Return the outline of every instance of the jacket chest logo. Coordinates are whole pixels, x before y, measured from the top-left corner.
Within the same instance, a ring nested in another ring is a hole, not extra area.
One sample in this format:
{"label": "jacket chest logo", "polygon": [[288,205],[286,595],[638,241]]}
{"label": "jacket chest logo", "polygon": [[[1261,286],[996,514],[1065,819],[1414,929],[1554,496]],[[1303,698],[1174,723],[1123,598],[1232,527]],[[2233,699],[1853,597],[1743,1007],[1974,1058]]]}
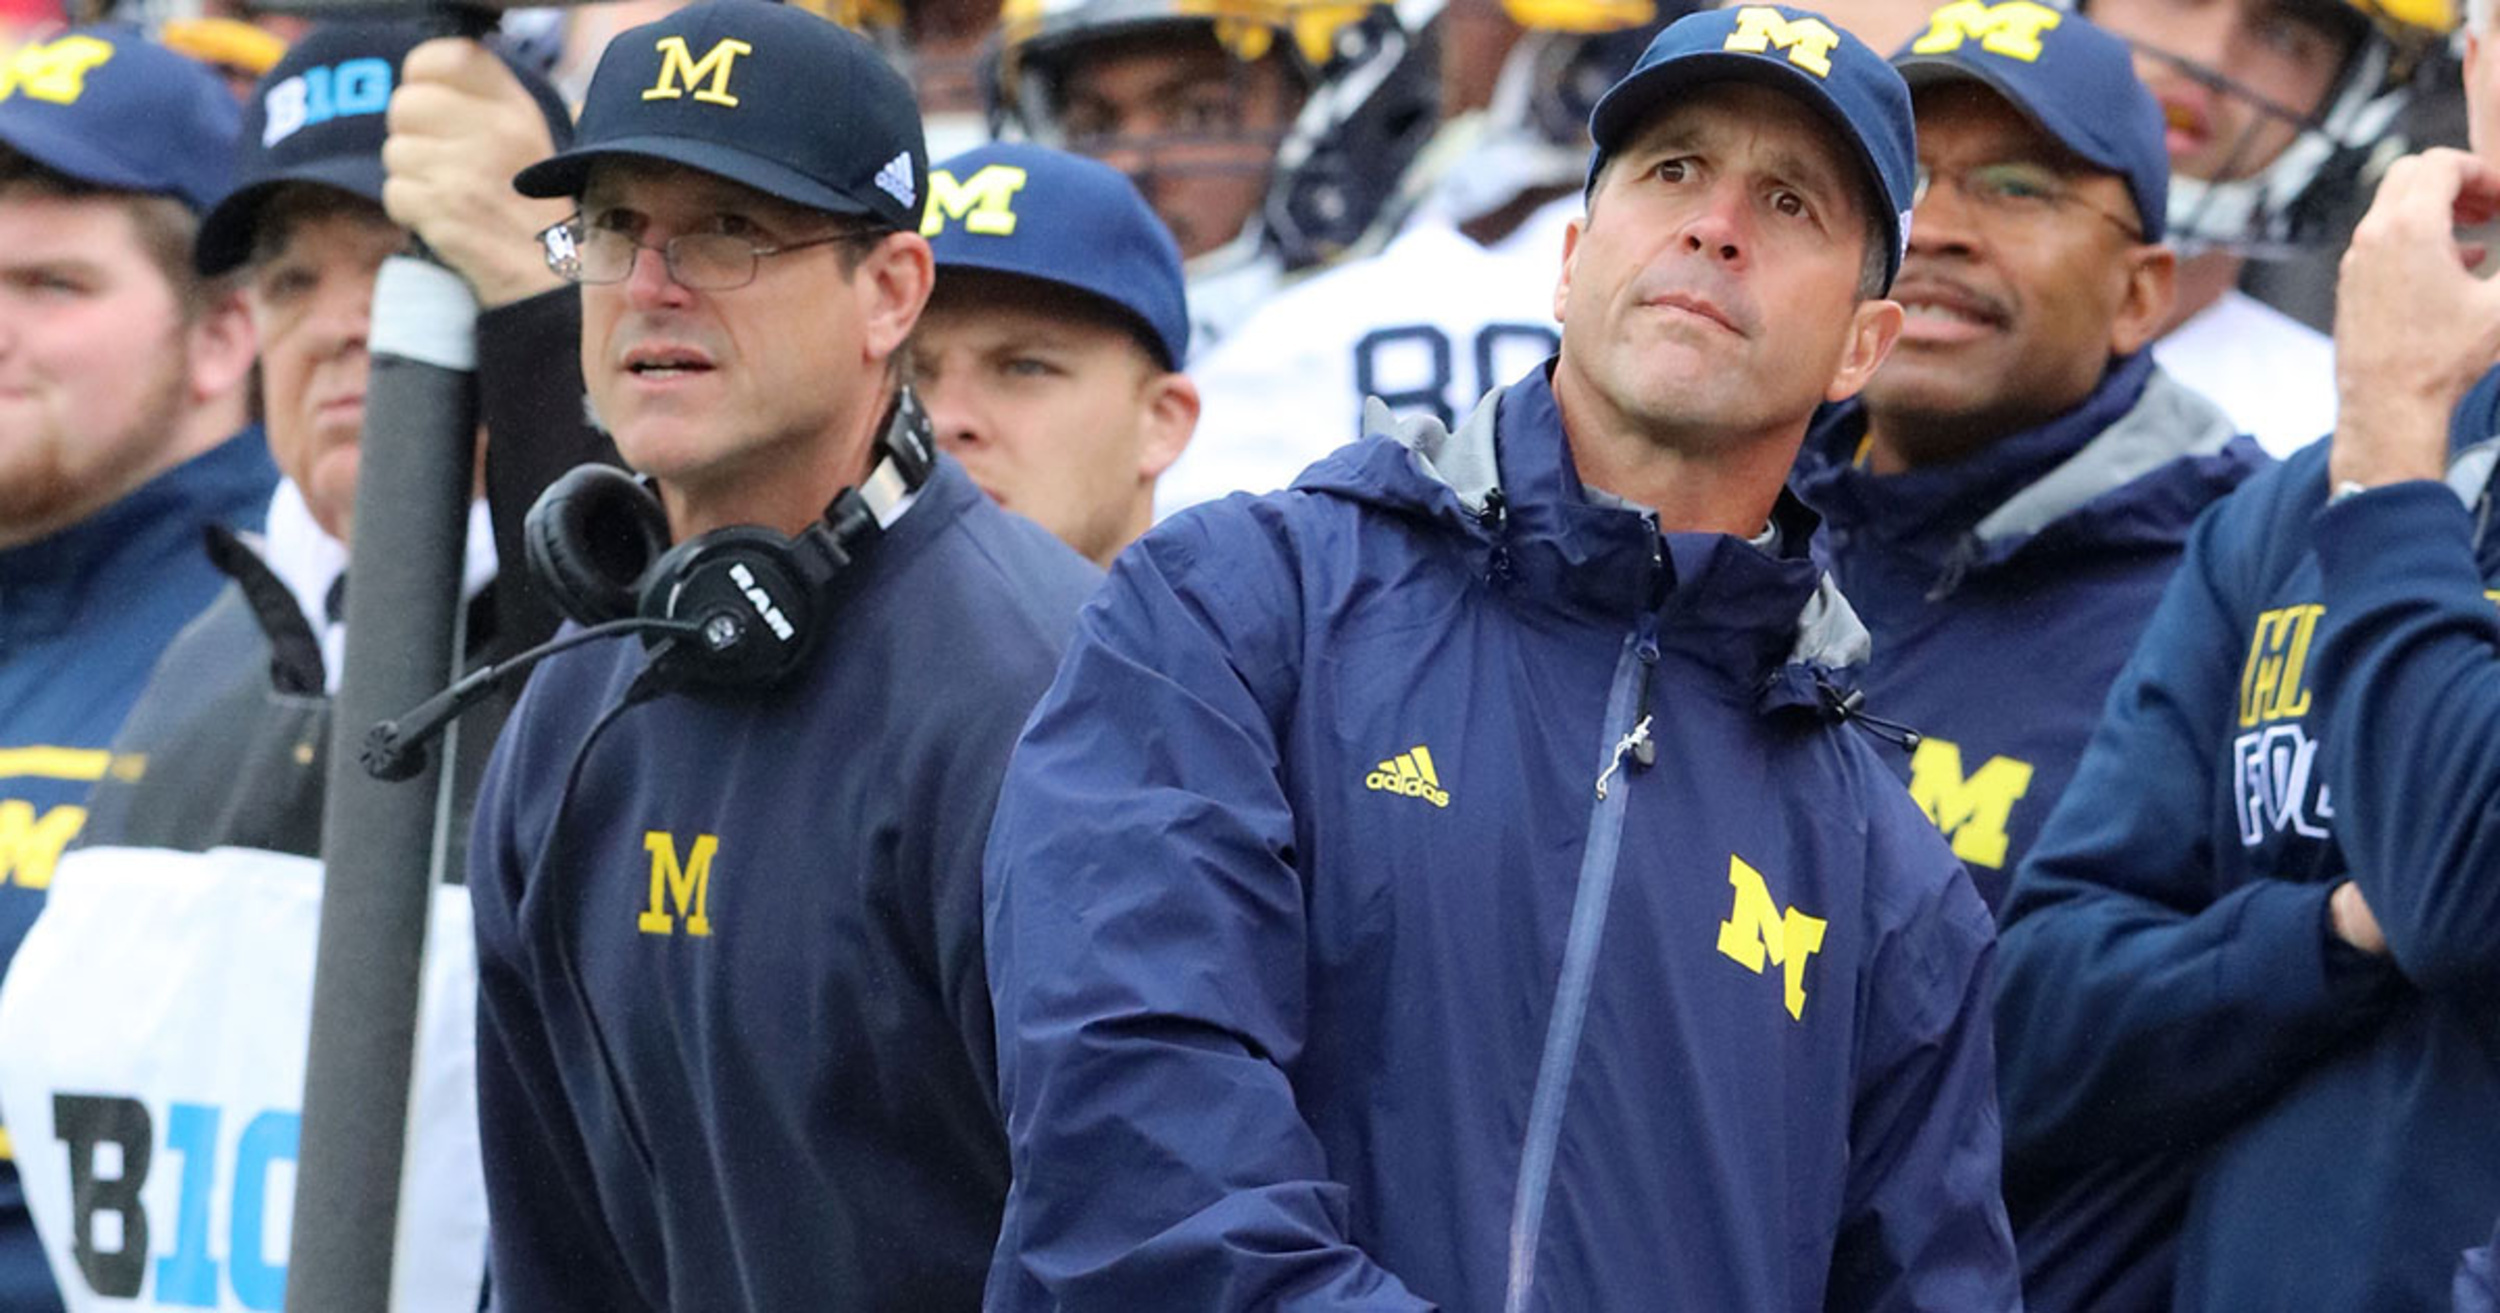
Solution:
{"label": "jacket chest logo", "polygon": [[1966,774],[1960,745],[1929,735],[1922,739],[1912,759],[1909,792],[1935,825],[1950,838],[1955,856],[1970,864],[1996,869],[2004,867],[2009,843],[2006,830],[2012,809],[2026,793],[2034,773],[2033,764],[2002,756],[1990,756],[1977,770]]}
{"label": "jacket chest logo", "polygon": [[649,859],[648,905],[637,917],[637,930],[644,935],[673,936],[681,919],[688,936],[707,937],[712,933],[707,913],[709,882],[718,845],[717,835],[701,834],[695,835],[689,855],[681,862],[676,841],[668,831],[646,831],[643,840]]}
{"label": "jacket chest logo", "polygon": [[1739,857],[1730,855],[1729,882],[1735,892],[1730,916],[1718,926],[1717,948],[1720,953],[1759,976],[1769,965],[1783,968],[1783,1002],[1792,1019],[1801,1020],[1806,1000],[1805,975],[1809,961],[1824,945],[1827,921],[1805,914],[1792,907],[1781,909],[1770,894],[1764,876]]}
{"label": "jacket chest logo", "polygon": [[2303,720],[2313,705],[2307,676],[2310,650],[2324,607],[2304,604],[2263,611],[2256,617],[2239,687],[2237,733],[2231,748],[2232,789],[2243,846],[2260,847],[2272,834],[2283,833],[2310,839],[2326,839],[2333,808],[2316,758],[2318,743]]}
{"label": "jacket chest logo", "polygon": [[1366,789],[1424,800],[1437,808],[1447,808],[1451,796],[1441,785],[1430,751],[1426,746],[1419,744],[1411,749],[1379,763],[1365,778]]}

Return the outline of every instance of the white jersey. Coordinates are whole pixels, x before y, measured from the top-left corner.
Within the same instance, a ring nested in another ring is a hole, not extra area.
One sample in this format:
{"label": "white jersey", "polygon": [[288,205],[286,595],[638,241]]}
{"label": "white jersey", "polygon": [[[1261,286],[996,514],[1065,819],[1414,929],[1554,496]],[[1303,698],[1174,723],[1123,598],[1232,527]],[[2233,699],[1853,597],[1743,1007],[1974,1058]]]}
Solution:
{"label": "white jersey", "polygon": [[2332,431],[2338,407],[2331,338],[2239,291],[2234,289],[2153,344],[2154,359],[2166,372],[2217,402],[2235,424],[2275,457],[2286,457]]}
{"label": "white jersey", "polygon": [[1282,291],[1190,368],[1203,399],[1200,420],[1188,448],[1156,485],[1156,517],[1236,491],[1265,492],[1285,486],[1309,464],[1360,435],[1363,398],[1377,395],[1399,414],[1427,413],[1453,425],[1488,391],[1505,386],[1554,352],[1560,339],[1552,309],[1566,223],[1582,211],[1573,195],[1541,208],[1500,244],[1482,247],[1443,221],[1420,219],[1375,256],[1330,269]]}

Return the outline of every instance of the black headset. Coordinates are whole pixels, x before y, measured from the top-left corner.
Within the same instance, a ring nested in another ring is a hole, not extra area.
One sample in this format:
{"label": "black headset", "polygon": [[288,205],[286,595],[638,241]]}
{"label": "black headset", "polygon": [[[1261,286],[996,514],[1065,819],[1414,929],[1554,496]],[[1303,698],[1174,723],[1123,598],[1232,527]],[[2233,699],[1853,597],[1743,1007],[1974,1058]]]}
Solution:
{"label": "black headset", "polygon": [[693,682],[718,687],[766,687],[797,671],[827,626],[825,601],[832,583],[926,483],[935,463],[928,419],[909,388],[904,387],[885,423],[878,463],[858,487],[841,490],[820,518],[794,539],[757,525],[722,527],[673,546],[662,505],[646,481],[607,465],[586,465],[565,473],[542,493],[524,518],[524,543],[530,569],[564,614],[587,626],[632,619],[655,623],[643,633],[657,664]]}

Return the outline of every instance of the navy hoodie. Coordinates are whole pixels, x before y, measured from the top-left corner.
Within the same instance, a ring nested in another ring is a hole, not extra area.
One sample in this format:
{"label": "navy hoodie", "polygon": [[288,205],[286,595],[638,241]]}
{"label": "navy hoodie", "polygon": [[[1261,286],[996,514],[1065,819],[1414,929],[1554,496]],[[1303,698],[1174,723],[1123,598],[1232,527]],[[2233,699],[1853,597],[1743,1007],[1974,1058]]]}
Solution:
{"label": "navy hoodie", "polygon": [[[2500,767],[2488,750],[2500,737],[2500,633],[2484,590],[2500,579],[2500,535],[2489,533],[2488,451],[2461,450],[2449,487],[2423,481],[2372,491],[2326,509],[2328,443],[2321,442],[2251,481],[2202,520],[2070,788],[2016,880],[2006,918],[1999,1026],[2011,1190],[2027,1170],[2135,1175],[2144,1202],[2185,1199],[2175,1304],[2184,1310],[2445,1309],[2458,1254],[2485,1236],[2500,1205],[2500,953],[2500,809]],[[2357,881],[2385,930],[2393,957],[2374,959],[2342,946],[2328,928],[2328,894],[2344,879]],[[2485,415],[2459,423],[2470,444],[2492,432],[2485,384]]]}
{"label": "navy hoodie", "polygon": [[988,1296],[992,1309],[1316,1310],[2011,1309],[2019,1292],[2001,1201],[1986,1018],[1990,921],[1965,876],[1858,729],[1829,714],[1828,667],[1863,642],[1807,554],[1812,515],[1785,498],[1773,551],[1722,535],[1672,533],[1579,487],[1543,368],[1448,432],[1426,417],[1340,450],[1283,493],[1202,506],[1166,522],[1120,559],[1016,753],[989,853],[990,958],[1014,1179]]}
{"label": "navy hoodie", "polygon": [[942,1310],[975,1308],[1006,1182],[980,942],[979,862],[998,780],[1017,729],[1045,686],[1095,570],[1035,525],[999,510],[945,457],[915,503],[837,579],[819,620],[829,630],[803,670],[773,690],[677,692],[623,705],[646,663],[641,644],[624,639],[560,655],[536,671],[499,744],[478,809],[470,866],[479,962],[479,1105],[496,1303],[507,1310]]}
{"label": "navy hoodie", "polygon": [[1868,418],[1857,401],[1824,413],[1801,454],[1796,490],[1820,514],[1836,580],[1873,637],[1873,653],[1862,683],[1870,710],[1921,732],[1915,755],[1900,762],[1914,798],[1947,835],[1992,909],[2069,778],[2097,721],[2107,692],[2176,564],[2190,526],[2200,511],[2270,461],[2215,405],[2158,370],[2147,353],[2117,361],[2082,404],[2036,428],[2007,436],[1960,461],[1879,477],[1856,463]]}

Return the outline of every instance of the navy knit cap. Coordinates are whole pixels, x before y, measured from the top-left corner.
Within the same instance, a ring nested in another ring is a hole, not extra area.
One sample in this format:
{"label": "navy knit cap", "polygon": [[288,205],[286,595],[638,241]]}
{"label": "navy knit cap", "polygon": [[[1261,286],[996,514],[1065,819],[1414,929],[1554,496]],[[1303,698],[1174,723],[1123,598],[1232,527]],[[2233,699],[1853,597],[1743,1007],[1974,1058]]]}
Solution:
{"label": "navy knit cap", "polygon": [[78,182],[107,189],[174,197],[198,213],[213,207],[231,185],[240,111],[219,79],[208,68],[146,39],[136,28],[120,23],[75,28],[0,56],[0,143],[47,169]]}
{"label": "navy knit cap", "polygon": [[761,0],[703,0],[659,20],[621,33],[606,46],[586,96],[575,147],[521,171],[514,183],[525,196],[579,196],[593,162],[613,156],[656,160],[701,170],[801,206],[833,213],[870,217],[898,230],[915,230],[920,224],[927,163],[921,122],[912,90],[866,38],[796,6]]}
{"label": "navy knit cap", "polygon": [[1589,128],[1595,145],[1588,176],[1592,185],[1608,154],[1623,147],[1655,110],[1691,86],[1735,80],[1763,85],[1796,97],[1838,129],[1868,181],[1868,199],[1889,241],[1884,284],[1888,290],[1906,247],[1915,190],[1914,122],[1907,87],[1892,66],[1849,32],[1810,12],[1780,5],[1747,5],[1688,14],[1661,31],[1630,70],[1600,98],[1593,110]]}
{"label": "navy knit cap", "polygon": [[[261,211],[276,192],[289,183],[319,183],[381,205],[385,174],[381,152],[387,136],[386,111],[407,53],[443,32],[419,21],[344,21],[322,25],[307,33],[259,83],[245,112],[238,185],[204,220],[194,258],[201,273],[212,276],[240,266],[250,258]],[[560,146],[571,139],[571,122],[559,96],[541,75],[505,56],[505,61],[539,105],[554,141]]]}
{"label": "navy knit cap", "polygon": [[1927,30],[1896,53],[1893,62],[1912,89],[1958,80],[1976,81],[2001,95],[2050,137],[2087,162],[2124,180],[2135,204],[2145,241],[2161,241],[2165,228],[2170,167],[2163,110],[2136,74],[2130,46],[2084,17],[2028,0],[1984,4],[1977,0],[1957,0],[1934,13]]}
{"label": "navy knit cap", "polygon": [[964,152],[934,167],[922,232],[930,241],[942,284],[947,271],[961,269],[1018,275],[1086,293],[1133,320],[1166,369],[1178,369],[1187,356],[1189,331],[1181,256],[1174,238],[1124,174],[1098,161],[1027,143],[995,143]]}

